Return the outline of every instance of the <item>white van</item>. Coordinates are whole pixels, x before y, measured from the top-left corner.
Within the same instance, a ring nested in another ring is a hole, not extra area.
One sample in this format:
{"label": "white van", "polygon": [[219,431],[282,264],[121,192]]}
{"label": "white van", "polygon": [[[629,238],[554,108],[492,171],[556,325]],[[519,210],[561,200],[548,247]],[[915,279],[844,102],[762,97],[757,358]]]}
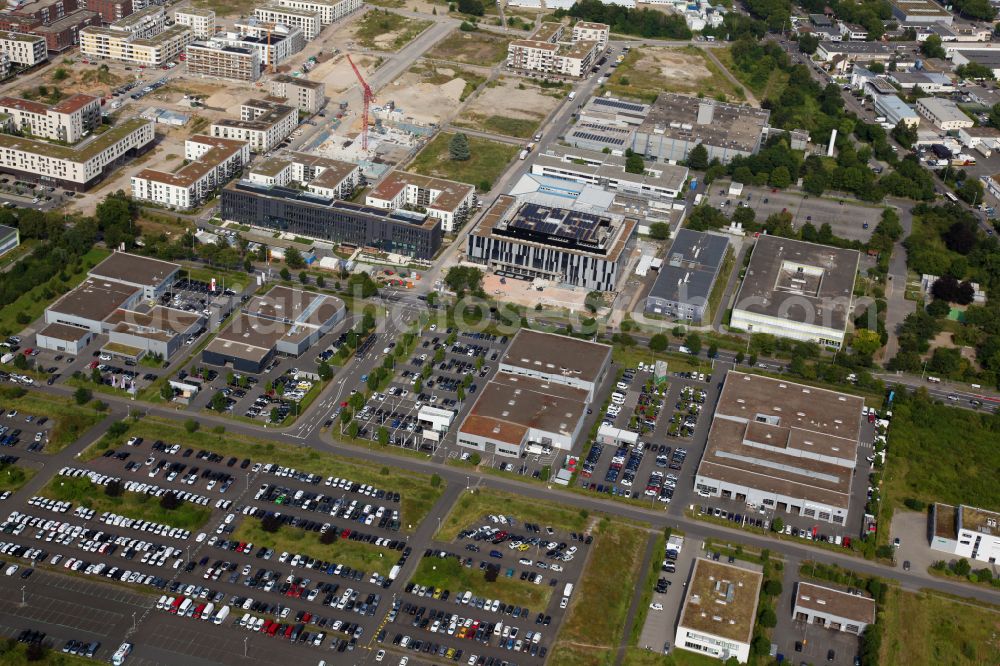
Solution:
{"label": "white van", "polygon": [[931,376],[928,376],[926,380],[930,383],[939,383],[941,382],[940,378],[935,377]]}

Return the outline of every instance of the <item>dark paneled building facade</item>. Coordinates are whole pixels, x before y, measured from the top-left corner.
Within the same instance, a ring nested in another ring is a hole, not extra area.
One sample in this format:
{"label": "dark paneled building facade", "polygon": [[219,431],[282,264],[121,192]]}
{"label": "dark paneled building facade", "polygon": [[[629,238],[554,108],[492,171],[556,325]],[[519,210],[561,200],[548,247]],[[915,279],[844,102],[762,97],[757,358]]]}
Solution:
{"label": "dark paneled building facade", "polygon": [[276,230],[327,241],[377,249],[423,259],[432,259],[441,246],[442,236],[440,221],[425,214],[399,210],[387,210],[334,199],[286,187],[260,185],[247,181],[228,184],[223,190],[221,201],[221,218],[242,224]]}

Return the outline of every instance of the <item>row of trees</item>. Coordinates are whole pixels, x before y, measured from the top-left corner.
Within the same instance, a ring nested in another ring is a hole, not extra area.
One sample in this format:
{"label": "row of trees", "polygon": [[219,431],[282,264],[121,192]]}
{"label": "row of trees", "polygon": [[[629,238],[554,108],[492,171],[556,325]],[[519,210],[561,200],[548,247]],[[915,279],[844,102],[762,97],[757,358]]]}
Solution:
{"label": "row of trees", "polygon": [[658,38],[688,40],[692,38],[692,32],[687,26],[685,19],[679,14],[668,14],[653,10],[628,8],[615,5],[607,5],[598,0],[579,0],[568,10],[556,10],[555,15],[558,19],[568,15],[583,20],[605,23],[611,26],[611,32],[634,35],[649,38]]}

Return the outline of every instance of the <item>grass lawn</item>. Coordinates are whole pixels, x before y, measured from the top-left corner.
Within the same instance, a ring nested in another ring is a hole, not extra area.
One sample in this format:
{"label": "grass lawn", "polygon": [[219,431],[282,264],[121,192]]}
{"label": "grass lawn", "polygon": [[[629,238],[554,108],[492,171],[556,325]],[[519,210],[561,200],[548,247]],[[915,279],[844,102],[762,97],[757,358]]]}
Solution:
{"label": "grass lawn", "polygon": [[626,651],[622,662],[622,666],[718,666],[722,662],[712,657],[685,650],[672,650],[671,654],[665,655],[660,652],[630,646]]}
{"label": "grass lawn", "polygon": [[43,488],[40,494],[53,499],[67,501],[93,509],[99,514],[106,511],[137,519],[152,521],[190,530],[198,530],[207,522],[211,514],[211,508],[185,502],[175,509],[164,509],[160,504],[160,498],[142,493],[125,492],[117,497],[110,497],[105,494],[104,487],[97,486],[85,477],[70,477],[56,476]]}
{"label": "grass lawn", "polygon": [[80,406],[70,399],[54,395],[28,391],[23,395],[16,398],[19,388],[0,388],[0,406],[8,410],[16,409],[23,424],[23,416],[32,415],[39,417],[48,416],[53,425],[49,432],[49,439],[43,450],[44,454],[55,454],[78,439],[84,432],[98,423],[104,418],[104,414],[100,413],[89,407]]}
{"label": "grass lawn", "polygon": [[[431,25],[431,21],[409,18],[400,14],[378,11],[371,11],[356,23],[354,34],[358,42],[363,46],[371,49],[397,51],[410,42],[418,35]],[[392,40],[378,38],[388,34]]]}
{"label": "grass lawn", "polygon": [[896,586],[888,590],[882,618],[884,625],[880,663],[886,664],[931,664],[946,666],[998,664],[1000,660],[1000,608],[980,606],[963,600],[954,600],[934,594],[903,591]]}
{"label": "grass lawn", "polygon": [[248,457],[255,461],[270,462],[328,476],[338,476],[401,493],[400,510],[403,532],[412,532],[443,492],[443,483],[437,487],[433,486],[429,477],[425,475],[369,465],[296,445],[242,436],[238,438],[227,436],[225,432],[203,431],[188,433],[183,422],[148,416],[130,426],[129,432],[116,439],[107,436],[83,453],[83,460],[99,457],[108,448],[117,447],[130,436],[137,435],[153,441],[157,439],[192,447],[209,449],[226,456]]}
{"label": "grass lawn", "polygon": [[909,496],[929,502],[938,501],[955,505],[968,504],[992,510],[1000,510],[1000,485],[996,480],[996,471],[1000,465],[1000,454],[995,427],[990,427],[997,417],[934,403],[930,400],[897,392],[889,435],[891,452],[887,460],[883,497],[897,507]]}
{"label": "grass lawn", "polygon": [[710,294],[706,316],[714,319],[716,314],[735,263],[735,255],[730,245],[726,250],[723,262],[712,290]]}
{"label": "grass lawn", "polygon": [[615,345],[612,351],[613,360],[622,367],[636,367],[638,362],[651,363],[657,360],[667,361],[669,373],[697,371],[707,373],[711,371],[711,363],[699,361],[697,357],[677,352],[667,352],[657,353],[643,347],[623,347],[619,345]]}
{"label": "grass lawn", "polygon": [[484,571],[478,568],[467,568],[455,557],[440,558],[433,556],[422,558],[412,579],[415,584],[432,586],[449,590],[453,596],[468,590],[475,596],[500,599],[504,603],[530,608],[533,614],[543,610],[548,606],[553,588],[545,584],[536,585],[532,583],[523,581],[516,577],[508,578],[505,574],[506,568],[501,562],[501,572],[496,581],[492,583],[485,580]]}
{"label": "grass lawn", "polygon": [[38,243],[36,239],[29,239],[22,242],[15,248],[0,256],[0,269],[4,268],[13,263],[19,260],[34,250]]}
{"label": "grass lawn", "polygon": [[515,118],[499,115],[487,115],[472,113],[465,113],[460,121],[455,124],[497,134],[521,138],[532,138],[542,119],[541,115],[535,119]]}
{"label": "grass lawn", "polygon": [[482,524],[484,516],[502,511],[506,516],[512,516],[519,522],[536,522],[543,526],[550,526],[569,531],[584,531],[587,523],[587,516],[585,512],[563,505],[548,503],[544,504],[509,493],[488,489],[471,492],[464,492],[455,503],[435,536],[435,540],[452,541],[464,529]]}
{"label": "grass lawn", "polygon": [[594,543],[584,572],[571,600],[567,618],[552,649],[550,664],[562,665],[577,664],[612,664],[621,640],[629,606],[640,575],[640,558],[648,533],[636,527],[603,519],[595,531]]}
{"label": "grass lawn", "polygon": [[423,55],[427,58],[485,66],[491,66],[506,59],[509,40],[494,34],[483,32],[465,32],[456,30]]}
{"label": "grass lawn", "polygon": [[199,8],[206,8],[214,10],[219,18],[226,16],[244,16],[251,15],[255,6],[260,3],[250,0],[193,0],[192,5]]}
{"label": "grass lawn", "polygon": [[481,191],[488,191],[496,180],[519,151],[519,147],[476,137],[468,137],[471,156],[467,161],[455,161],[450,159],[448,147],[453,134],[440,132],[418,153],[407,169],[411,172],[454,180],[474,185]]}
{"label": "grass lawn", "polygon": [[83,255],[79,272],[68,274],[65,282],[57,275],[51,277],[48,281],[29,290],[8,306],[0,309],[0,335],[5,337],[21,330],[25,327],[17,321],[18,315],[25,314],[33,321],[42,315],[46,307],[67,292],[79,285],[86,276],[87,271],[111,253],[103,249],[95,248]]}
{"label": "grass lawn", "polygon": [[22,467],[14,464],[3,466],[0,470],[0,492],[5,491],[9,491],[13,492],[18,490],[34,476],[38,472],[35,469]]}
{"label": "grass lawn", "polygon": [[320,534],[294,527],[282,526],[275,534],[262,530],[260,521],[254,518],[243,517],[233,534],[233,538],[273,548],[279,554],[283,552],[296,553],[323,560],[327,560],[369,573],[374,571],[386,576],[399,557],[397,552],[364,543],[339,538],[331,544],[320,543]]}
{"label": "grass lawn", "polygon": [[189,279],[205,282],[210,282],[214,277],[217,281],[218,288],[231,289],[239,294],[247,285],[248,276],[245,272],[237,271],[231,271],[223,269],[216,269],[192,267],[188,267],[184,269],[187,274]]}
{"label": "grass lawn", "polygon": [[42,654],[41,659],[28,660],[27,651],[27,645],[15,642],[12,637],[10,640],[0,642],[0,666],[26,666],[30,665],[41,666],[79,666],[88,665],[93,666],[95,660],[68,654],[64,654],[60,651],[64,643],[57,641],[56,645],[58,649],[45,649]]}

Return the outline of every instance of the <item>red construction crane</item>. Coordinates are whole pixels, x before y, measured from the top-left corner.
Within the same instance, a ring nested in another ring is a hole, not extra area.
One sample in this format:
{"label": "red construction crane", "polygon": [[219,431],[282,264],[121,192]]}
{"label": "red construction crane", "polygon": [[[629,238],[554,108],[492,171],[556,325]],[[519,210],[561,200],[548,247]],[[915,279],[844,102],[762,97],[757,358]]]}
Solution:
{"label": "red construction crane", "polygon": [[362,130],[361,131],[363,150],[367,151],[368,143],[369,106],[374,99],[374,94],[357,67],[351,58],[349,53],[347,58],[362,88],[363,104]]}

